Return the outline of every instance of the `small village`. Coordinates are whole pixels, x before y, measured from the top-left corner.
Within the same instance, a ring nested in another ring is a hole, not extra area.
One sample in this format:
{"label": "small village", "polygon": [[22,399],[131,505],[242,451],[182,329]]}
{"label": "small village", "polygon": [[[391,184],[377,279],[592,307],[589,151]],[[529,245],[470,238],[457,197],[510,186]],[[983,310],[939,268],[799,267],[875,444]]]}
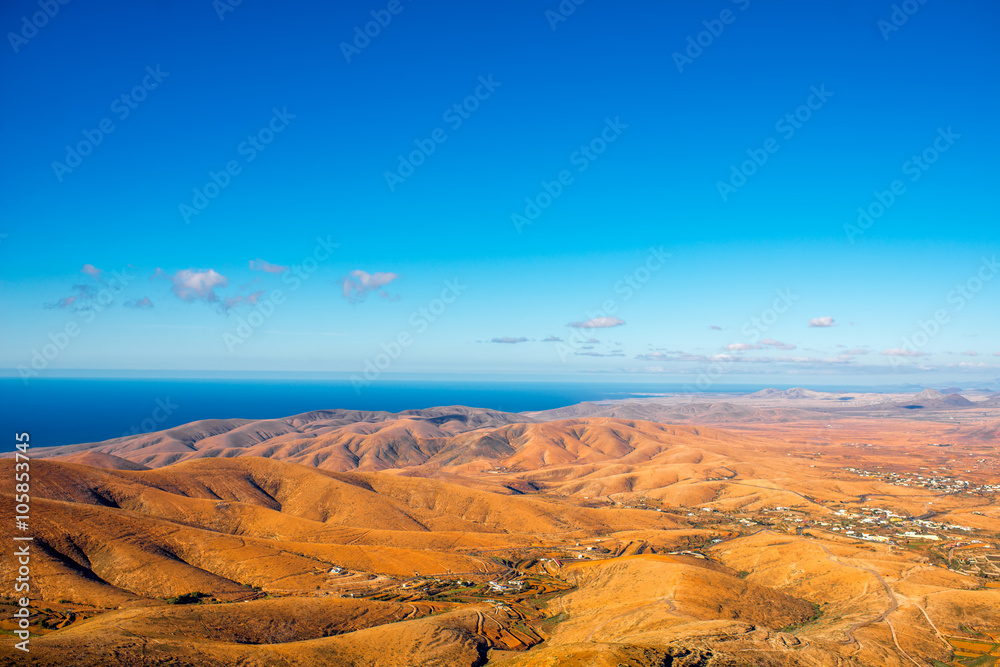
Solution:
{"label": "small village", "polygon": [[[669,513],[708,533],[704,539],[689,541],[685,548],[698,550],[710,547],[723,541],[764,530],[785,532],[807,537],[820,535],[926,551],[927,557],[934,563],[960,573],[1000,580],[1000,536],[957,523],[933,520],[936,513],[932,511],[917,517],[875,505],[845,506],[841,503],[823,503],[825,511],[817,515],[803,507],[774,506],[748,510],[727,510],[712,506],[685,508],[658,506],[654,502],[643,498],[627,504],[617,504],[613,507]],[[599,552],[588,546],[589,551],[567,550],[568,557],[595,559],[615,556],[615,552],[604,549]],[[705,557],[699,551],[667,551]]]}
{"label": "small village", "polygon": [[[922,475],[899,473],[892,471],[869,470],[847,467],[845,471],[862,477],[871,478],[895,486],[920,488],[953,494],[986,495],[1000,492],[1000,484],[978,484],[941,473],[936,470],[931,470]],[[976,463],[984,463],[984,459]]]}

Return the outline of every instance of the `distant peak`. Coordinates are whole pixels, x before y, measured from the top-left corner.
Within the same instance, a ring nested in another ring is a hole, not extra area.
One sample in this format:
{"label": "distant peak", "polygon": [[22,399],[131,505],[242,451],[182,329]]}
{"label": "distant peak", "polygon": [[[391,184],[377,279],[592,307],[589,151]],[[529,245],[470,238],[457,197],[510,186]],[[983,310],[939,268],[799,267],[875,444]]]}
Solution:
{"label": "distant peak", "polygon": [[940,391],[930,388],[929,388],[922,391],[914,396],[915,399],[927,400],[938,399],[945,397]]}

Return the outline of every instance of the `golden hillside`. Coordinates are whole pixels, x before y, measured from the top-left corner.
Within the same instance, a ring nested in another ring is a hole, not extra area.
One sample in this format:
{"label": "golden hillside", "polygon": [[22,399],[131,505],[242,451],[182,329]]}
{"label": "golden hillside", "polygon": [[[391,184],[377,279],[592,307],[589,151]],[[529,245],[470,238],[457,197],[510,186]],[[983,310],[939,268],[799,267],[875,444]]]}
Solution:
{"label": "golden hillside", "polygon": [[[32,605],[35,636],[30,656],[13,652],[11,635],[0,644],[0,665],[64,665],[68,654],[79,667],[154,664],[197,667],[232,665],[508,666],[829,665],[989,664],[992,636],[1000,640],[1000,591],[994,554],[1000,553],[1000,506],[994,500],[998,460],[979,441],[943,446],[955,425],[844,418],[834,427],[814,422],[744,423],[727,430],[601,417],[518,423],[503,415],[441,409],[407,414],[324,412],[264,423],[239,420],[200,422],[155,434],[51,451],[32,461]],[[5,558],[0,573],[9,590],[16,570]],[[11,599],[3,598],[3,618],[11,619]],[[0,508],[14,512],[8,488]],[[14,477],[6,459],[5,485]]]}

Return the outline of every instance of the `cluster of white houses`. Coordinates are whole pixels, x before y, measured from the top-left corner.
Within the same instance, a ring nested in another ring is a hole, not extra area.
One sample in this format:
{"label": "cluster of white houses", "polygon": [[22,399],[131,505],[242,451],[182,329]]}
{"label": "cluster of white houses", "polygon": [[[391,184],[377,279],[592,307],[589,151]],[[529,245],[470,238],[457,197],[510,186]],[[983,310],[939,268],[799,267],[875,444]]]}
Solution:
{"label": "cluster of white houses", "polygon": [[924,488],[945,493],[979,495],[985,495],[1000,492],[1000,484],[974,484],[970,481],[957,478],[934,471],[930,471],[926,475],[906,475],[891,471],[875,471],[848,467],[844,470],[862,477],[875,478],[883,482],[896,486]]}

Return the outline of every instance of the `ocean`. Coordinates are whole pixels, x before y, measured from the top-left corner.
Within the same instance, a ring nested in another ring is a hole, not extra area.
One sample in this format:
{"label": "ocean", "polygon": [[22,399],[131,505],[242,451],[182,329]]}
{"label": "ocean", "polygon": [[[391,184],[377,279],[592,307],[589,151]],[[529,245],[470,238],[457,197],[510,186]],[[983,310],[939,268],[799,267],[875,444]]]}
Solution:
{"label": "ocean", "polygon": [[[397,411],[447,405],[463,405],[515,412],[550,409],[582,402],[629,398],[682,391],[681,385],[654,383],[547,382],[505,381],[378,381],[357,392],[349,380],[253,379],[185,379],[82,378],[35,378],[26,384],[17,378],[0,378],[0,425],[3,436],[0,451],[13,450],[15,433],[29,431],[33,447],[42,447],[100,441],[134,433],[155,431],[206,418],[279,418],[318,409],[348,409]],[[763,386],[714,386],[713,392],[741,393],[759,390]]]}

